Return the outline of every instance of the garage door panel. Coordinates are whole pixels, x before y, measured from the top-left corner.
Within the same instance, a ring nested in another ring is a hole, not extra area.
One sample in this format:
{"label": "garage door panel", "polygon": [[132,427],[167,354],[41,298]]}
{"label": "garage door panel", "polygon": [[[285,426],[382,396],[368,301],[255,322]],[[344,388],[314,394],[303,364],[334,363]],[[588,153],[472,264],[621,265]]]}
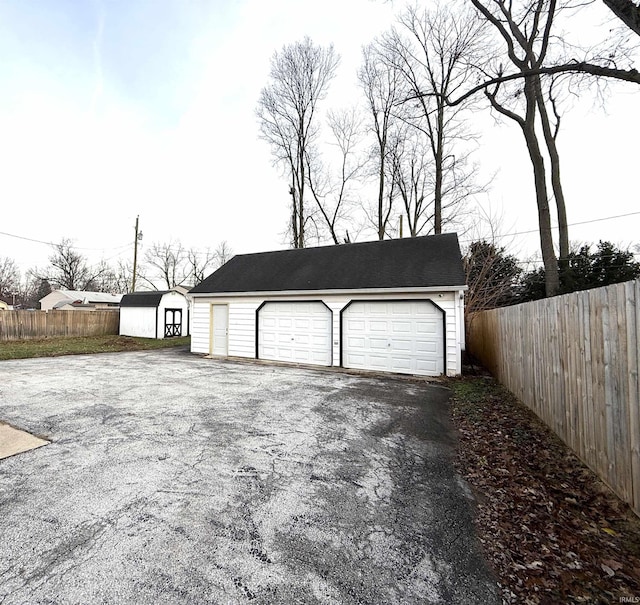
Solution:
{"label": "garage door panel", "polygon": [[395,338],[391,344],[392,349],[397,352],[401,352],[405,354],[411,354],[416,347],[414,342],[410,340],[402,340]]}
{"label": "garage door panel", "polygon": [[349,363],[345,363],[345,367],[352,367],[356,368],[360,367],[361,368],[365,367],[366,359],[364,354],[354,353],[350,353],[348,356]]}
{"label": "garage door panel", "polygon": [[275,328],[277,324],[277,322],[275,318],[269,317],[265,317],[263,320],[263,324],[265,328]]}
{"label": "garage door panel", "polygon": [[404,357],[391,356],[392,366],[395,371],[407,372],[411,371],[411,359]]}
{"label": "garage door panel", "polygon": [[436,373],[438,370],[438,364],[433,361],[419,361],[417,364],[417,368],[420,373]]}
{"label": "garage door panel", "polygon": [[411,315],[411,307],[402,303],[393,303],[389,306],[391,306],[391,315]]}
{"label": "garage door panel", "polygon": [[384,303],[380,304],[375,304],[373,305],[368,303],[368,304],[363,305],[363,309],[365,314],[370,316],[371,315],[387,315],[388,311]]}
{"label": "garage door panel", "polygon": [[395,320],[390,322],[390,331],[392,334],[403,333],[408,333],[412,331],[412,322]]}
{"label": "garage door panel", "polygon": [[385,369],[387,364],[388,360],[386,355],[382,356],[382,355],[371,354],[368,356],[368,360],[374,369]]}
{"label": "garage door panel", "polygon": [[388,322],[386,321],[374,320],[370,320],[368,327],[370,331],[381,332],[388,332]]}
{"label": "garage door panel", "polygon": [[348,367],[430,375],[438,375],[444,373],[444,339],[443,312],[429,301],[369,301],[351,303],[343,313],[343,366]]}
{"label": "garage door panel", "polygon": [[362,320],[355,320],[351,319],[347,321],[347,326],[350,330],[355,331],[364,331],[366,325],[364,321]]}
{"label": "garage door panel", "polygon": [[322,365],[331,365],[331,348],[332,316],[330,311],[322,302],[267,302],[258,312],[258,358]]}
{"label": "garage door panel", "polygon": [[350,350],[363,349],[365,346],[365,337],[349,337],[347,340],[347,346]]}
{"label": "garage door panel", "polygon": [[437,343],[430,341],[426,341],[420,340],[415,343],[415,349],[417,353],[421,353],[436,354],[439,348]]}
{"label": "garage door panel", "polygon": [[436,334],[442,328],[436,322],[432,322],[418,321],[416,324],[416,331],[420,334]]}
{"label": "garage door panel", "polygon": [[[385,338],[380,338],[370,337],[368,343],[369,349],[373,350],[386,351],[388,344],[388,340]],[[366,342],[362,345],[366,347]]]}

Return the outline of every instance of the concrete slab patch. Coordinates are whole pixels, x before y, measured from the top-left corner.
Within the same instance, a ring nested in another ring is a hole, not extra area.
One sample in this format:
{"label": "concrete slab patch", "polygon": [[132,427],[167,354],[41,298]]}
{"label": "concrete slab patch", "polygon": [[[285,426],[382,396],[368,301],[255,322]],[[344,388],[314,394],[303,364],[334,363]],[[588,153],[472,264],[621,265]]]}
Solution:
{"label": "concrete slab patch", "polygon": [[0,423],[0,459],[6,458],[35,449],[50,443],[49,441],[39,438],[29,433],[15,428],[5,423]]}

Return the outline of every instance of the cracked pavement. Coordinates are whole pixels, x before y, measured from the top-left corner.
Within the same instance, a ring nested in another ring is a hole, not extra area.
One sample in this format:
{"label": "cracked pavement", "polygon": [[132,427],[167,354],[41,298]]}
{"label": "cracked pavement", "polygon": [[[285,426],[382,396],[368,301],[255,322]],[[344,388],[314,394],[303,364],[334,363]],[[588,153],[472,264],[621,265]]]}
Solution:
{"label": "cracked pavement", "polygon": [[455,438],[448,420],[448,390],[425,382],[265,364],[205,359],[182,350],[165,350],[0,362],[0,420],[44,438],[52,444],[0,461],[0,604],[151,603],[362,604],[499,603],[495,583],[476,545],[469,491],[451,466]]}

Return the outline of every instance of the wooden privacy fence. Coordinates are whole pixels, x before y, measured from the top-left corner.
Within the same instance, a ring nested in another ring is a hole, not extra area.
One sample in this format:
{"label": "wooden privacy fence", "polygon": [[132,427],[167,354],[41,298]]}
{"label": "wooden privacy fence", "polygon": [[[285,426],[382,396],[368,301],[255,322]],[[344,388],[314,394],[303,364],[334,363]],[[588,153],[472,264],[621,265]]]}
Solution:
{"label": "wooden privacy fence", "polygon": [[567,443],[588,466],[640,515],[640,412],[639,373],[640,280],[478,313],[469,318],[469,351],[478,358],[492,374],[532,410]]}
{"label": "wooden privacy fence", "polygon": [[91,311],[60,310],[50,311],[21,311],[0,311],[0,342],[5,341],[49,337],[72,336],[94,336],[118,334],[119,330],[119,310]]}

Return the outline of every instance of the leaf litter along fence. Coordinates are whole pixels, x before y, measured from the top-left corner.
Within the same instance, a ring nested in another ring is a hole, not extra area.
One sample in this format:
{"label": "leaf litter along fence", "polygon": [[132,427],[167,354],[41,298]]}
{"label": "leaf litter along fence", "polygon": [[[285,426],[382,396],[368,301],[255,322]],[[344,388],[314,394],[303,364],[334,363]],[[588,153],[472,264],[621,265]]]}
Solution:
{"label": "leaf litter along fence", "polygon": [[473,314],[469,319],[468,350],[503,384],[565,441],[570,448],[640,516],[640,385],[638,380],[640,359],[640,280],[624,283]]}
{"label": "leaf litter along fence", "polygon": [[119,310],[111,310],[82,311],[76,310],[34,311],[18,310],[20,311],[0,311],[0,341],[6,341],[52,337],[56,337],[116,335],[119,331]]}

